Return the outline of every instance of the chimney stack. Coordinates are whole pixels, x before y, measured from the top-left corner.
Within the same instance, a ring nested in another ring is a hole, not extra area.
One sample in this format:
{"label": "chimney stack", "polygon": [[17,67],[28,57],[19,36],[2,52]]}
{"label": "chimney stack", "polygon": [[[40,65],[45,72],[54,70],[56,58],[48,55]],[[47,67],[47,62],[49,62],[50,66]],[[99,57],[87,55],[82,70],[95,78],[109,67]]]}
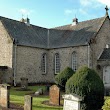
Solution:
{"label": "chimney stack", "polygon": [[30,19],[27,17],[26,19],[22,18],[20,21],[24,23],[28,26],[30,26]]}
{"label": "chimney stack", "polygon": [[25,20],[25,21],[28,27],[29,25],[30,27],[30,19],[27,17]]}
{"label": "chimney stack", "polygon": [[72,24],[73,27],[75,25],[78,24],[78,19],[76,18],[74,18]]}

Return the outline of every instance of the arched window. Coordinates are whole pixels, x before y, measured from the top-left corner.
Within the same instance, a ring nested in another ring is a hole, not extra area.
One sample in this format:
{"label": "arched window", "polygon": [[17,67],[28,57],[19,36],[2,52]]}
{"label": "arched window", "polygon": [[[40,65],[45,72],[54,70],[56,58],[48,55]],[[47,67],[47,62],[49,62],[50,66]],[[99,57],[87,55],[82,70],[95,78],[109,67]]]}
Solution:
{"label": "arched window", "polygon": [[55,56],[55,74],[59,73],[60,71],[60,58],[58,53],[56,53]]}
{"label": "arched window", "polygon": [[46,73],[46,69],[47,57],[47,56],[45,52],[42,56],[42,66],[41,64],[42,68],[42,72]]}
{"label": "arched window", "polygon": [[74,51],[72,54],[72,68],[75,72],[77,69],[77,53]]}

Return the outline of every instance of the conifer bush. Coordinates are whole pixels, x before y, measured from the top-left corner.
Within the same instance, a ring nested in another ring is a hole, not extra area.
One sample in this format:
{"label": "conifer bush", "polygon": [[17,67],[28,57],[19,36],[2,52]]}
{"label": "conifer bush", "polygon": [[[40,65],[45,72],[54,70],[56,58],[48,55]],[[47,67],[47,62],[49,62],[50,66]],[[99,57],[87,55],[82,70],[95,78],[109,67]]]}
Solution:
{"label": "conifer bush", "polygon": [[76,72],[67,82],[66,85],[66,93],[74,93],[82,97],[83,99],[83,101],[81,103],[81,110],[97,110],[101,108],[103,104],[104,100],[104,86],[102,81],[98,75],[94,70],[87,67],[83,67],[78,70]]}
{"label": "conifer bush", "polygon": [[63,90],[65,87],[65,85],[67,81],[74,73],[74,72],[70,67],[66,67],[64,70],[57,75],[55,77],[56,84],[59,85]]}

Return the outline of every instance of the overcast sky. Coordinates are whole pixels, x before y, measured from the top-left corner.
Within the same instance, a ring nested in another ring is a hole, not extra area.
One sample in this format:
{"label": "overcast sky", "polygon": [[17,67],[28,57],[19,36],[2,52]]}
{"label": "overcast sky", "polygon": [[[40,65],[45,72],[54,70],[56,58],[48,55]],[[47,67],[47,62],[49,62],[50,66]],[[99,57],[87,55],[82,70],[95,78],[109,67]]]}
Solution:
{"label": "overcast sky", "polygon": [[79,22],[82,21],[96,18],[100,17],[105,16],[105,7],[107,4],[109,9],[110,7],[110,0],[0,0],[0,16],[2,16],[13,19],[18,20],[19,20],[22,18],[22,14],[25,19],[26,18],[28,14],[28,16],[30,19],[31,24],[37,25],[42,27],[46,27],[49,28],[72,23],[72,19],[76,16],[78,18]]}

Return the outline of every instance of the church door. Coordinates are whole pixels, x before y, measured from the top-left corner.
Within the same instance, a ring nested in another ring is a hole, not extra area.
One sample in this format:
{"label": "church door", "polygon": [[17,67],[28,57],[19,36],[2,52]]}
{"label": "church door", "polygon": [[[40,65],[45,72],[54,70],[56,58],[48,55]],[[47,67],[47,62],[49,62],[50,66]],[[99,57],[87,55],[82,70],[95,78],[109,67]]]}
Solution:
{"label": "church door", "polygon": [[110,66],[107,66],[103,68],[103,82],[105,86],[110,86]]}

